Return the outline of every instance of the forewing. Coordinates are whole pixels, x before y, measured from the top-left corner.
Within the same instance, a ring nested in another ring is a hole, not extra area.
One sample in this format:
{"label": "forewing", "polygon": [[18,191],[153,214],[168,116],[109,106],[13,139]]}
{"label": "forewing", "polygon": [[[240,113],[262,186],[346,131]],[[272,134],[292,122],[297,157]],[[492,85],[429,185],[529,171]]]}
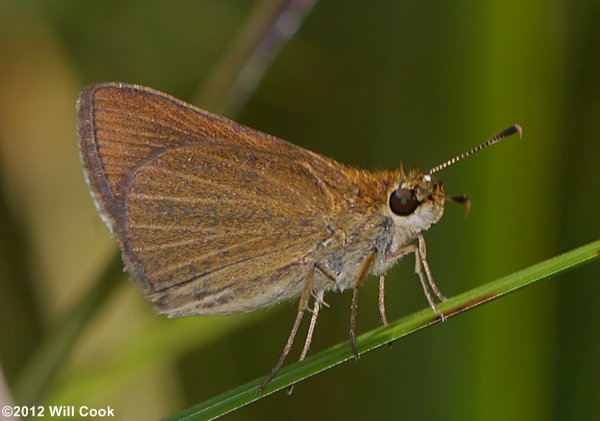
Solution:
{"label": "forewing", "polygon": [[118,83],[91,85],[80,93],[78,104],[78,129],[81,157],[86,178],[91,188],[96,205],[106,223],[114,231],[115,217],[119,215],[118,200],[122,193],[123,180],[130,171],[157,149],[192,144],[224,143],[256,148],[284,151],[290,149],[302,149],[285,141],[246,127],[224,118],[199,109],[161,92],[141,86]]}

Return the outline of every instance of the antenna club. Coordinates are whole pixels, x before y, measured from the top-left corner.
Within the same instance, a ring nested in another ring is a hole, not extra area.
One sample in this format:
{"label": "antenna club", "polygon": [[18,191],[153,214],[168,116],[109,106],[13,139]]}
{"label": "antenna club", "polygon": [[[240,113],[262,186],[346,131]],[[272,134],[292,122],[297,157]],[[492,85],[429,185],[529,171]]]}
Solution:
{"label": "antenna club", "polygon": [[514,125],[514,126],[516,130],[520,140],[522,140],[523,136],[523,131],[521,126],[517,124]]}

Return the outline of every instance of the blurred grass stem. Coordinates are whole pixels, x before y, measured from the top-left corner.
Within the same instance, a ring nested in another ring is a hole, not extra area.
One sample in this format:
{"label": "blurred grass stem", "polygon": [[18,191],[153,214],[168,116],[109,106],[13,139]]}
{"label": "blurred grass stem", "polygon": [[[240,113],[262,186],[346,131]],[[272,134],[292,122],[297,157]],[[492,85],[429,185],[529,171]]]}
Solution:
{"label": "blurred grass stem", "polygon": [[242,28],[238,33],[231,46],[214,68],[207,80],[194,99],[194,103],[219,114],[234,116],[240,112],[263,78],[266,72],[285,44],[296,32],[316,2],[316,0],[259,0],[251,12]]}
{"label": "blurred grass stem", "polygon": [[47,335],[41,346],[37,348],[28,364],[21,373],[16,382],[14,389],[15,403],[29,405],[37,403],[41,398],[69,356],[71,351],[77,340],[89,322],[117,288],[124,277],[123,266],[120,254],[114,254],[109,263],[94,282],[88,294],[75,307],[55,330]]}

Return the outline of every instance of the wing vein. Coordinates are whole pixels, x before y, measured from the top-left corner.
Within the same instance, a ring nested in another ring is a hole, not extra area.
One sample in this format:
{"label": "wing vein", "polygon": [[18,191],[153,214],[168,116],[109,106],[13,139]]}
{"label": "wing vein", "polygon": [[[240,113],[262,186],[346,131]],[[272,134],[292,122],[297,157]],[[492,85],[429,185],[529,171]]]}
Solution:
{"label": "wing vein", "polygon": [[[321,211],[311,206],[303,208],[299,206],[294,206],[282,201],[273,201],[267,196],[260,196],[255,194],[250,190],[241,184],[237,186],[227,185],[210,180],[203,179],[187,172],[180,171],[170,168],[156,166],[150,164],[144,167],[144,170],[152,170],[158,173],[168,176],[182,177],[182,179],[207,186],[211,189],[217,188],[219,191],[223,191],[236,195],[235,199],[224,199],[226,198],[213,199],[213,203],[242,201],[247,202],[258,201],[271,204],[275,208],[280,207],[284,207],[291,210],[296,214],[308,215],[314,217],[316,213]],[[163,180],[159,178],[145,180],[149,184],[156,182],[156,187],[161,187]],[[139,197],[140,193],[131,192],[130,197],[145,199],[144,197]],[[287,189],[297,194],[302,203],[306,203],[305,198],[295,191]],[[189,200],[179,200],[182,202],[194,203],[194,200],[190,198]],[[209,203],[211,200],[203,200],[203,202]],[[157,200],[160,197],[156,196]]]}
{"label": "wing vein", "polygon": [[[110,114],[119,114],[124,115],[130,117],[132,121],[142,121],[149,124],[150,127],[155,126],[161,123],[157,123],[156,119],[148,117],[138,112],[131,112],[127,110],[105,106],[101,107],[103,108],[96,109],[96,113],[101,112],[106,112]],[[181,129],[181,128],[171,124],[165,125],[165,126],[181,134],[188,136],[191,134],[195,133],[195,131],[185,131]],[[99,120],[103,120],[112,121],[108,118],[104,117],[99,118],[98,114],[95,114],[95,119],[97,123]],[[97,98],[94,100],[97,102],[106,102],[110,103],[113,102],[109,99],[105,100]],[[162,115],[164,111],[160,110],[159,111],[158,115]],[[121,122],[123,119],[121,116],[117,121]],[[157,109],[153,104],[149,104],[155,109]]]}
{"label": "wing vein", "polygon": [[[200,274],[191,276],[183,279],[176,283],[155,290],[155,292],[162,292],[172,288],[181,286],[181,285],[199,280],[209,275],[213,275],[236,266],[245,262],[259,258],[266,257],[291,248],[299,244],[299,242],[295,242],[285,247],[274,250],[269,250],[268,252],[257,255],[245,257],[222,267]],[[314,249],[314,247],[299,257],[294,256],[292,263],[311,253]]]}

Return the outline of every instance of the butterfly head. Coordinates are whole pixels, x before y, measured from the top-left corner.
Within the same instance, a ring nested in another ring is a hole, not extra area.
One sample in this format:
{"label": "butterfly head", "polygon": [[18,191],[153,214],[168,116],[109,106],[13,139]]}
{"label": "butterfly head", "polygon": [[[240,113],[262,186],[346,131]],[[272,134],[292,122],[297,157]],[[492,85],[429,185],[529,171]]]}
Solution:
{"label": "butterfly head", "polygon": [[445,192],[442,180],[434,180],[431,176],[420,171],[415,170],[406,175],[401,174],[396,186],[388,192],[388,199],[387,208],[396,228],[408,233],[415,235],[426,230],[440,219],[443,214],[445,198]]}

